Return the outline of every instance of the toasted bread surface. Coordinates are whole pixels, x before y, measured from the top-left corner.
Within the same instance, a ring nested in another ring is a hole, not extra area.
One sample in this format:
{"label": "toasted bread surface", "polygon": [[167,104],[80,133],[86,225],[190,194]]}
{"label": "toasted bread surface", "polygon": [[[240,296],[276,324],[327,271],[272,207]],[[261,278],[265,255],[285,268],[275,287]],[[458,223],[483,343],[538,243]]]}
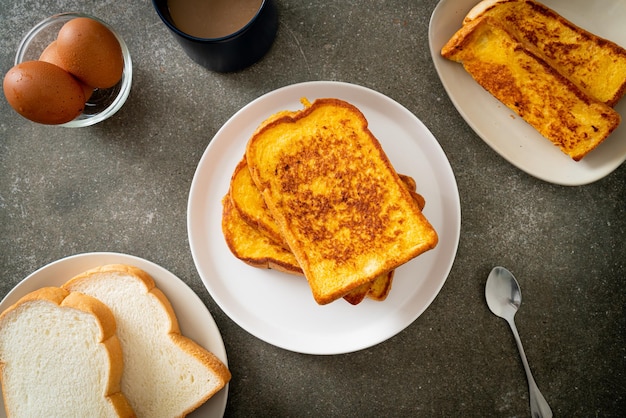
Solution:
{"label": "toasted bread surface", "polygon": [[230,250],[237,258],[254,267],[261,268],[270,268],[292,274],[303,275],[302,270],[294,256],[289,250],[281,246],[244,220],[239,211],[234,207],[230,194],[223,197],[222,229],[226,242]]}
{"label": "toasted bread surface", "polygon": [[65,416],[132,417],[134,413],[129,403],[120,390],[120,383],[123,367],[122,349],[116,333],[115,318],[107,306],[94,298],[55,287],[44,287],[26,295],[0,315],[0,375],[6,412],[10,417]]}
{"label": "toasted bread surface", "polygon": [[477,82],[504,104],[515,112],[577,162],[599,145],[620,124],[620,115],[609,106],[586,95],[574,84],[517,40],[504,24],[488,16],[482,16],[467,23],[458,31],[442,49],[442,56],[461,63]]}
{"label": "toasted bread surface", "polygon": [[[223,198],[223,208],[222,227],[227,244],[233,255],[251,266],[259,268],[269,268],[288,273],[302,276],[303,272],[293,254],[266,236],[244,220],[234,206],[229,194]],[[390,287],[393,273],[391,272],[378,277],[371,283],[367,283],[353,290],[344,296],[345,300],[354,305],[360,303],[369,293],[370,286],[382,281],[386,287]],[[380,300],[374,292],[372,299]],[[376,286],[384,286],[380,283]]]}
{"label": "toasted bread surface", "polygon": [[538,2],[530,0],[484,0],[473,8],[464,19],[464,24],[487,15],[501,22],[529,49],[547,61],[550,65],[575,84],[587,95],[611,106],[615,105],[626,92],[626,50],[612,41],[600,37],[576,25],[564,18],[553,10]]}
{"label": "toasted bread surface", "polygon": [[[223,198],[223,208],[222,227],[227,244],[233,255],[251,266],[259,268],[268,268],[292,274],[303,275],[302,270],[293,254],[275,242],[259,231],[253,226],[244,221],[235,208],[229,194]],[[392,274],[382,274],[371,283],[367,283],[353,290],[344,296],[345,300],[354,305],[358,304],[368,295],[369,287],[375,282],[391,280]],[[375,297],[371,299],[381,300]]]}
{"label": "toasted bread surface", "polygon": [[393,269],[435,246],[438,238],[435,231],[426,219],[395,171],[377,140],[368,129],[366,119],[357,108],[346,102],[335,99],[318,99],[312,105],[297,113],[281,117],[259,128],[248,143],[246,150],[247,163],[252,177],[288,245],[304,272],[316,301],[320,304],[326,304],[343,296],[355,288],[371,281],[379,275]]}
{"label": "toasted bread surface", "polygon": [[[252,266],[260,268],[271,268],[276,270],[299,275],[303,274],[302,269],[284,241],[263,199],[262,195],[254,183],[250,174],[244,157],[236,167],[232,176],[228,195],[224,197],[223,204],[222,229],[227,244],[232,253],[239,259]],[[354,305],[358,304],[366,297],[374,300],[381,301],[385,299],[390,289],[393,276],[393,270],[380,275],[371,282],[356,288],[344,296],[345,300]],[[416,191],[416,182],[411,176],[399,174],[400,178],[422,211],[426,200]]]}
{"label": "toasted bread surface", "polygon": [[239,163],[235,169],[231,179],[229,190],[229,196],[233,205],[245,222],[249,224],[277,244],[288,250],[289,246],[284,240],[278,227],[266,205],[262,195],[253,180],[250,174],[245,156]]}
{"label": "toasted bread surface", "polygon": [[[223,198],[223,208],[222,227],[227,244],[233,255],[251,266],[259,268],[269,268],[283,272],[303,276],[303,271],[292,253],[273,241],[244,220],[234,206],[228,194]],[[360,303],[369,293],[370,287],[377,283],[377,287],[384,286],[390,287],[393,274],[392,272],[378,276],[372,283],[367,283],[347,293],[343,298],[353,305]],[[374,292],[372,299],[381,300]]]}
{"label": "toasted bread surface", "polygon": [[[234,206],[242,220],[277,244],[288,250],[289,247],[283,238],[279,229],[264,201],[263,196],[252,179],[245,156],[237,165],[231,177],[231,181],[229,189],[230,204]],[[412,197],[416,200],[421,211],[425,204],[425,198],[415,191],[416,187],[416,182],[412,177],[405,175],[399,174],[400,179],[410,192]],[[229,239],[235,239],[235,236]]]}
{"label": "toasted bread surface", "polygon": [[93,296],[108,305],[118,321],[118,335],[122,345],[125,366],[120,386],[139,417],[168,416],[176,417],[183,416],[193,411],[226,385],[231,376],[226,366],[214,355],[181,333],[175,313],[168,299],[156,286],[152,277],[142,270],[132,266],[118,264],[102,266],[85,272],[69,280],[62,288]]}

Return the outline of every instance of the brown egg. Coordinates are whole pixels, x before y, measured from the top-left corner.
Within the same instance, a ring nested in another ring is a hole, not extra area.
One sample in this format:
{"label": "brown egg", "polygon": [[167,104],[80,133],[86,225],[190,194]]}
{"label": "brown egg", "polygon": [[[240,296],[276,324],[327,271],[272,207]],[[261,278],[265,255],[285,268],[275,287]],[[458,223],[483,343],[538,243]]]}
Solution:
{"label": "brown egg", "polygon": [[26,61],[15,66],[8,71],[3,80],[3,88],[5,96],[10,105],[21,115],[30,120],[44,124],[62,124],[72,120],[82,113],[85,103],[83,90],[78,81],[66,71],[56,65],[43,61]]}
{"label": "brown egg", "polygon": [[[39,60],[48,62],[56,65],[66,70],[62,61],[58,54],[56,41],[54,41],[46,47],[39,58]],[[77,79],[83,90],[86,102],[90,98],[93,92],[94,88],[88,85]]]}
{"label": "brown egg", "polygon": [[63,63],[64,68],[87,85],[99,88],[110,88],[121,80],[124,64],[123,57],[120,44],[114,34],[104,25],[96,20],[84,17],[80,17],[71,20],[64,24],[58,34],[56,42],[57,52]]}

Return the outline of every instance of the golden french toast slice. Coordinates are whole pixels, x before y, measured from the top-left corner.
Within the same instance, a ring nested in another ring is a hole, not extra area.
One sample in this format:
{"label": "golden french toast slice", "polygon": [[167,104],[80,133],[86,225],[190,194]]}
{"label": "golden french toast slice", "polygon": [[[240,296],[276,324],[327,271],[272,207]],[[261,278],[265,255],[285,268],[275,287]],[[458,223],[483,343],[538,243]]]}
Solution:
{"label": "golden french toast slice", "polygon": [[437,245],[438,235],[423,214],[387,158],[378,141],[368,129],[366,119],[358,109],[347,102],[335,99],[318,99],[304,110],[281,117],[265,125],[252,136],[246,148],[246,158],[251,175],[283,237],[302,268],[317,303],[326,304],[342,297],[352,290],[401,265]]}
{"label": "golden french toast slice", "polygon": [[[283,238],[277,225],[267,207],[261,193],[256,186],[249,172],[245,156],[237,165],[231,177],[229,192],[232,203],[238,211],[243,220],[265,235],[271,240],[287,249],[290,249]],[[415,181],[412,177],[399,174],[400,178],[418,204],[422,211],[425,204],[423,196],[416,192],[416,185]]]}
{"label": "golden french toast slice", "polygon": [[467,72],[484,88],[572,158],[577,161],[599,145],[620,123],[620,115],[609,106],[586,95],[570,81],[517,40],[502,22],[488,16],[484,16],[468,22],[456,33],[442,49],[441,53],[445,58],[462,63]]}
{"label": "golden french toast slice", "polygon": [[270,268],[292,274],[302,275],[303,272],[293,254],[288,250],[278,245],[264,234],[247,223],[240,215],[232,203],[231,197],[227,194],[222,201],[223,208],[222,217],[222,229],[227,245],[234,256],[246,263],[254,267],[261,268]]}
{"label": "golden french toast slice", "polygon": [[[274,242],[244,220],[234,206],[228,194],[223,199],[223,205],[222,228],[228,247],[235,256],[249,265],[259,268],[269,268],[288,273],[302,276],[303,272],[293,254]],[[386,298],[388,291],[383,295],[376,289],[390,289],[393,276],[393,270],[379,276],[371,282],[361,286],[344,295],[344,299],[353,305],[360,303],[366,296],[379,302]]]}
{"label": "golden french toast slice", "polygon": [[[285,244],[259,190],[253,182],[244,157],[236,167],[232,175],[228,195],[224,198],[230,201],[223,203],[223,232],[231,252],[238,258],[250,265],[261,268],[273,268],[282,271],[295,274],[303,274],[301,269],[292,253],[285,250]],[[379,276],[370,283],[360,286],[345,295],[344,299],[354,305],[358,304],[366,297],[374,300],[381,301],[385,299],[391,287],[394,272],[393,270]],[[401,181],[409,191],[422,211],[425,205],[425,198],[415,191],[416,183],[412,177],[400,174]]]}
{"label": "golden french toast slice", "polygon": [[613,107],[626,92],[626,50],[615,43],[591,33],[567,20],[553,10],[540,3],[530,0],[484,0],[475,6],[464,19],[464,25],[483,16],[489,16],[505,24],[525,46],[544,59],[554,68],[580,88],[586,94]]}
{"label": "golden french toast slice", "polygon": [[238,164],[232,175],[229,191],[230,197],[234,206],[238,211],[243,220],[265,235],[274,242],[289,250],[289,248],[283,238],[277,225],[267,207],[261,193],[253,181],[249,171],[245,157]]}

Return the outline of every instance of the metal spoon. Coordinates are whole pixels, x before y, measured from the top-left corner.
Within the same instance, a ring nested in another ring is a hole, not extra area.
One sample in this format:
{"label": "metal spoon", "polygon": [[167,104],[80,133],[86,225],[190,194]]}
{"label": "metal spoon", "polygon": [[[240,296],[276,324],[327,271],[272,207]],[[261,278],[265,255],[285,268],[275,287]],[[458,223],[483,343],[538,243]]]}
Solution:
{"label": "metal spoon", "polygon": [[521,290],[518,283],[512,273],[503,267],[494,267],[490,273],[486,282],[485,295],[487,303],[491,311],[497,316],[506,320],[513,332],[520,354],[527,377],[529,387],[531,414],[532,418],[549,418],[553,416],[552,412],[547,402],[539,390],[533,377],[526,358],[519,335],[514,322],[514,317],[521,304]]}

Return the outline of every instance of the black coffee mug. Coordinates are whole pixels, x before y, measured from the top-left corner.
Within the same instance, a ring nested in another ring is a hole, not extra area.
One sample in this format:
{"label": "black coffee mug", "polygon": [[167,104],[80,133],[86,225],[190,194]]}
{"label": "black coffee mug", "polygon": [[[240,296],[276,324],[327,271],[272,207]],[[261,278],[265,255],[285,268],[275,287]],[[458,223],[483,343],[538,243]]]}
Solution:
{"label": "black coffee mug", "polygon": [[210,70],[218,72],[233,72],[241,70],[253,64],[262,58],[268,51],[273,43],[278,27],[278,14],[274,0],[263,0],[259,9],[252,19],[242,28],[231,34],[217,38],[201,38],[190,35],[180,30],[173,22],[168,6],[168,0],[151,0],[158,15],[173,34],[175,38],[189,57],[199,64]]}

